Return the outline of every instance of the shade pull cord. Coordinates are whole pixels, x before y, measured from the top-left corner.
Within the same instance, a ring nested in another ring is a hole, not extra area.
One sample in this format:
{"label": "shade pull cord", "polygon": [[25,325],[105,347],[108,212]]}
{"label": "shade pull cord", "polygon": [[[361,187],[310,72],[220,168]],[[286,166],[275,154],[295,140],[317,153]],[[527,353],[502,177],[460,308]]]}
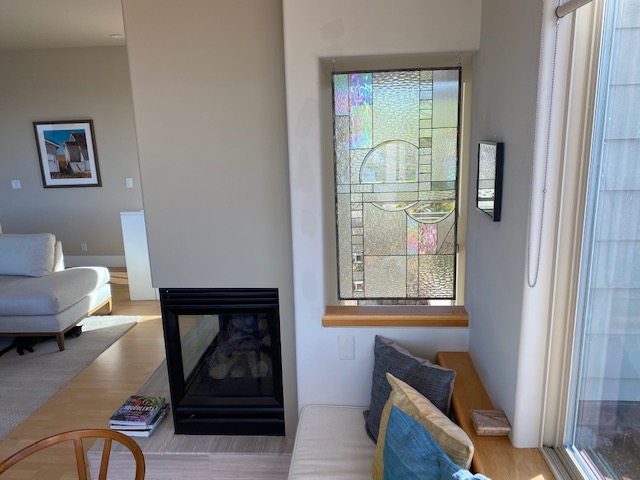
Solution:
{"label": "shade pull cord", "polygon": [[[554,29],[551,82],[548,104],[546,109],[547,115],[546,135],[544,149],[544,163],[541,194],[541,202],[539,218],[538,231],[534,232],[534,227],[533,223],[536,192],[536,173],[538,161],[538,153],[537,140],[538,128],[534,133],[534,145],[530,197],[530,205],[528,222],[530,226],[527,247],[528,252],[527,265],[527,279],[529,287],[533,288],[537,284],[540,266],[546,202],[548,172],[550,156],[550,148],[552,109],[554,95],[556,72],[556,62],[558,42],[558,20]],[[544,30],[541,28],[540,52],[538,70],[538,94],[540,94],[541,86],[540,74],[543,61],[543,38]],[[536,111],[536,125],[539,125],[540,110],[539,107]],[[532,246],[535,236],[536,244]]]}

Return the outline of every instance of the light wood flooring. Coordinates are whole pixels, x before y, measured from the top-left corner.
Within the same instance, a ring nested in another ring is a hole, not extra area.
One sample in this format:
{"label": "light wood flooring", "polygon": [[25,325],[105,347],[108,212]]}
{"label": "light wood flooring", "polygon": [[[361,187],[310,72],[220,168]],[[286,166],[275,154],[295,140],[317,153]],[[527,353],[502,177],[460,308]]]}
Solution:
{"label": "light wood flooring", "polygon": [[[159,301],[130,301],[126,272],[119,269],[111,272],[111,283],[113,295],[113,315],[142,315],[143,319],[58,392],[36,412],[0,442],[0,459],[4,459],[18,450],[42,438],[59,432],[82,428],[106,428],[108,418],[129,395],[136,392],[156,369],[165,356]],[[70,446],[59,446],[43,451],[17,465],[2,476],[2,480],[27,480],[32,479],[45,480],[68,480],[77,479],[74,456]]]}

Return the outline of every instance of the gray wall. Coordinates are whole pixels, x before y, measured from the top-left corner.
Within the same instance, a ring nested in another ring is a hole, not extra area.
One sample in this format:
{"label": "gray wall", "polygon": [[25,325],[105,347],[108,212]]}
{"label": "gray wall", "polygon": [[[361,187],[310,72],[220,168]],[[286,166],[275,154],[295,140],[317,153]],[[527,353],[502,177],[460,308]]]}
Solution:
{"label": "gray wall", "polygon": [[[142,208],[142,201],[127,56],[125,47],[0,51],[2,70],[0,77],[0,184],[0,222],[5,233],[52,232],[63,244],[66,256],[85,256],[104,264],[122,263],[124,253],[119,212],[125,210],[138,210]],[[103,187],[63,188],[43,188],[32,121],[93,119]],[[11,190],[11,180],[21,180],[22,190]],[[134,189],[125,189],[125,177],[133,178]],[[87,254],[81,253],[80,242],[87,243]]]}
{"label": "gray wall", "polygon": [[[474,58],[472,122],[472,158],[477,158],[477,145],[480,140],[504,141],[505,145],[504,185],[501,221],[495,223],[475,208],[475,182],[469,182],[466,286],[465,304],[470,316],[470,353],[496,408],[502,408],[513,421],[515,413],[522,326],[523,292],[525,288],[529,202],[532,167],[542,3],[525,0],[483,0],[480,49]],[[471,161],[470,179],[477,177],[477,163]],[[539,322],[547,322],[545,313],[540,311]],[[505,21],[505,19],[519,19],[524,21]]]}
{"label": "gray wall", "polygon": [[139,147],[152,278],[155,287],[278,287],[280,296],[287,435],[294,435],[297,415],[295,369],[291,237],[286,132],[282,14],[281,2],[277,0],[192,0],[181,2],[165,0],[124,0],[123,7]]}

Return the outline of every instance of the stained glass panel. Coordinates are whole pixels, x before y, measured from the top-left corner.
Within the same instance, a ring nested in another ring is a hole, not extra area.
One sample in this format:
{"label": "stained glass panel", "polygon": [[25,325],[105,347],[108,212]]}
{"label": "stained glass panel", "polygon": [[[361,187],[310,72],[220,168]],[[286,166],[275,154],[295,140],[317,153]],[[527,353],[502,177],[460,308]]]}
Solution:
{"label": "stained glass panel", "polygon": [[460,69],[456,68],[370,72],[336,73],[333,77],[334,138],[339,287],[339,299],[353,299],[368,304],[373,301],[400,301],[455,298],[457,181],[458,177]]}

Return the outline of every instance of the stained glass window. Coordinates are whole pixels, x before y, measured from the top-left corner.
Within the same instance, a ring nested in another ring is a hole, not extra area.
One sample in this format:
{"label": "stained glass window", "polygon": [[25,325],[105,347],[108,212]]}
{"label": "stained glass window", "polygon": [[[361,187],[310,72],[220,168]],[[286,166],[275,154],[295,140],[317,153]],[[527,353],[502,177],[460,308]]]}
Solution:
{"label": "stained glass window", "polygon": [[455,299],[455,292],[457,196],[459,144],[459,124],[460,68],[341,73],[333,73],[334,142],[338,264],[338,295],[341,300],[402,300]]}

